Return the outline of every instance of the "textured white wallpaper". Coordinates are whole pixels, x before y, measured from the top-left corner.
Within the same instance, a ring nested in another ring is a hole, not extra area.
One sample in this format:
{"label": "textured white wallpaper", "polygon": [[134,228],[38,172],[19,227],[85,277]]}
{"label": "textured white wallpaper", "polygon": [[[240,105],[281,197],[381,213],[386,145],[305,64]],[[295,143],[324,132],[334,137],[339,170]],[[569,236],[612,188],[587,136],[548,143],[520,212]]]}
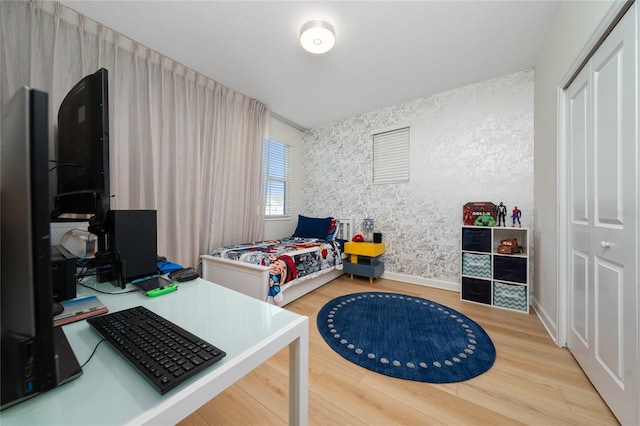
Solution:
{"label": "textured white wallpaper", "polygon": [[[370,217],[375,220],[375,232],[381,232],[386,245],[385,272],[415,277],[417,281],[459,283],[460,267],[459,239],[462,220],[462,206],[469,201],[504,202],[510,212],[515,204],[523,211],[522,226],[533,230],[533,70],[527,70],[358,116],[305,132],[303,139],[303,188],[302,215],[349,217],[355,218],[357,232],[361,231],[362,219]],[[410,182],[401,184],[372,185],[372,134],[410,125]]]}

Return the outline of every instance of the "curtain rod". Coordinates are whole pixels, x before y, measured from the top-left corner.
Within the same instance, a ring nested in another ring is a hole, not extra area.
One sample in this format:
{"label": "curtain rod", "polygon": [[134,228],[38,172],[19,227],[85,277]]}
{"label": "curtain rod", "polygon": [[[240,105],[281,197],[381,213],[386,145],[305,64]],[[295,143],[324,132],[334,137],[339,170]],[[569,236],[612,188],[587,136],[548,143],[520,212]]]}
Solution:
{"label": "curtain rod", "polygon": [[272,111],[271,114],[273,118],[275,118],[283,123],[295,128],[300,131],[305,132],[309,130],[310,129],[305,128],[294,122],[277,114]]}

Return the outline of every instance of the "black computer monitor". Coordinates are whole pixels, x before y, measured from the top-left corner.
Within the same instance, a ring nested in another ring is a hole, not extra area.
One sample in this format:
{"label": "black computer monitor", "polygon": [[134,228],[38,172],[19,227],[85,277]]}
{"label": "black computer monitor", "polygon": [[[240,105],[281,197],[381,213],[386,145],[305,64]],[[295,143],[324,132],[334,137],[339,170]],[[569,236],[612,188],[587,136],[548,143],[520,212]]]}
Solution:
{"label": "black computer monitor", "polygon": [[[2,379],[1,405],[2,409],[50,389],[82,373],[73,353],[63,352],[61,348],[69,348],[61,328],[53,328],[52,291],[50,261],[49,184],[49,141],[48,96],[46,92],[25,88],[19,90],[3,109],[0,125],[2,130],[0,175],[0,260],[1,342],[0,346]],[[67,362],[68,354],[72,362]]]}
{"label": "black computer monitor", "polygon": [[110,204],[109,135],[108,71],[102,67],[95,73],[84,77],[69,91],[62,102],[58,112],[58,132],[56,154],[56,190],[54,201],[53,219],[61,219],[90,220],[90,226],[97,229],[97,234],[104,233],[100,228],[104,223]]}

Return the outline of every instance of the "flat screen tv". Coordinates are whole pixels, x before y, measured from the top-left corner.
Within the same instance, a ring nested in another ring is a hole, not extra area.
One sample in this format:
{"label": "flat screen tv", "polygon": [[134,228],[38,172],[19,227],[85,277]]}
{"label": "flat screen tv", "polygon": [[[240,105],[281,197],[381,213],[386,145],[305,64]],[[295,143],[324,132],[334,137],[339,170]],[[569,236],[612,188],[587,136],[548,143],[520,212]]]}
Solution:
{"label": "flat screen tv", "polygon": [[69,91],[62,102],[58,112],[58,133],[56,155],[56,193],[54,199],[53,219],[68,219],[81,220],[92,219],[89,224],[99,225],[103,224],[110,206],[109,155],[109,113],[108,90],[108,71],[102,67],[95,73],[84,77]]}

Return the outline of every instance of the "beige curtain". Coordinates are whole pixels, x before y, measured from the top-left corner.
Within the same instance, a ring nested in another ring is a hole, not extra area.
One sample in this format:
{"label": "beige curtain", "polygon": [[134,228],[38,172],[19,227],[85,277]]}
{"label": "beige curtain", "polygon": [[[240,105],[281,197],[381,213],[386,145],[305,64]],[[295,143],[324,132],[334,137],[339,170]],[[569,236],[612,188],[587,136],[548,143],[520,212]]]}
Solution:
{"label": "beige curtain", "polygon": [[58,108],[63,98],[78,80],[104,66],[109,73],[111,209],[156,209],[158,213],[158,253],[186,266],[196,266],[199,256],[221,245],[262,239],[263,230],[263,184],[262,161],[263,139],[268,136],[269,111],[266,106],[195,72],[54,2],[1,1],[0,6],[0,104],[4,105],[18,88],[25,85],[46,91],[50,94],[51,159],[55,158],[55,132]]}

